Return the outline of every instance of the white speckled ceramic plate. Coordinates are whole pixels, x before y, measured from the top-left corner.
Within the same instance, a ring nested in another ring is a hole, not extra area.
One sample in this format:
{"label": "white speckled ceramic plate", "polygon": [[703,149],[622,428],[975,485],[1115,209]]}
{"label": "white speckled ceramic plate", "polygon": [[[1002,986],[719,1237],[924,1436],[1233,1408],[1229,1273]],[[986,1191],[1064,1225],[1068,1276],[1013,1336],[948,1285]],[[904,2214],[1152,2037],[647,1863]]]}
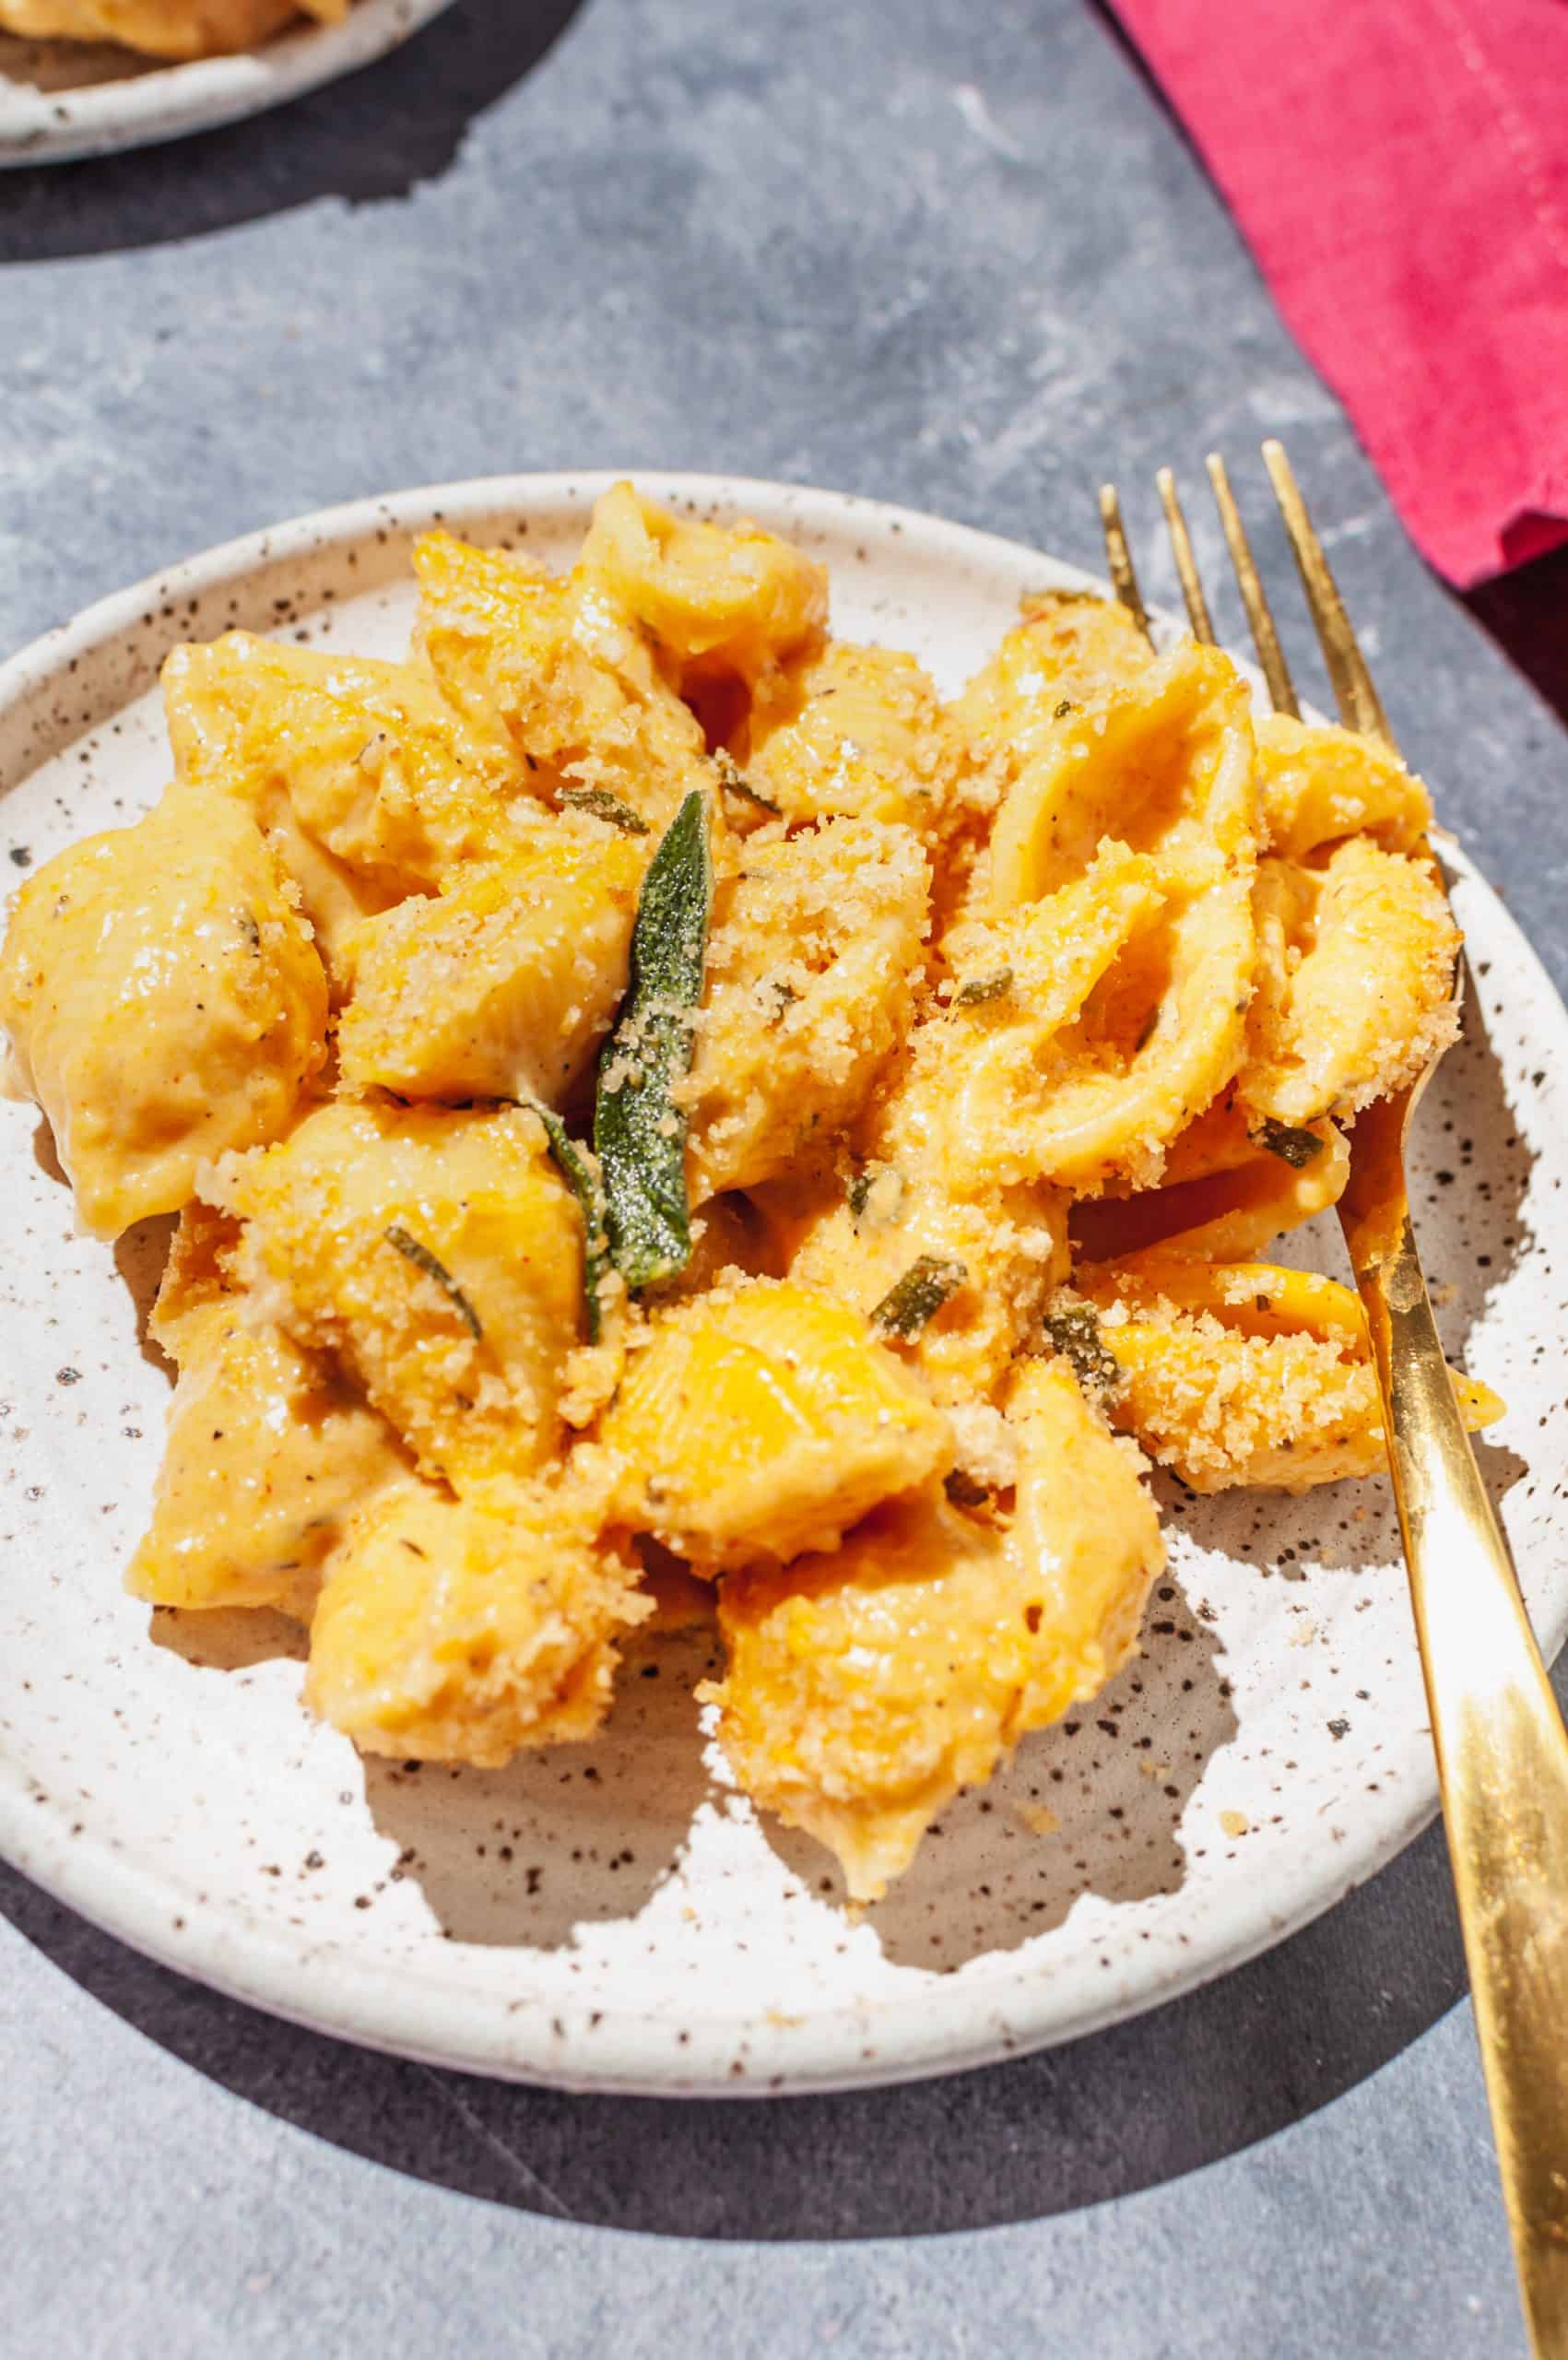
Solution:
{"label": "white speckled ceramic plate", "polygon": [[348,18],[336,27],[307,23],[249,53],[176,65],[139,57],[115,45],[28,41],[0,33],[0,167],[70,160],[178,137],[262,112],[357,69],[392,50],[450,4],[452,0],[358,0]]}
{"label": "white speckled ceramic plate", "polygon": [[[818,1847],[757,1819],[718,1776],[691,1693],[708,1652],[701,1637],[633,1651],[603,1737],[487,1774],[366,1763],[301,1708],[301,1666],[287,1627],[266,1617],[150,1618],[119,1587],[149,1498],[169,1381],[138,1346],[138,1314],[162,1257],[161,1223],[108,1248],[80,1239],[35,1115],[0,1108],[6,1244],[0,1271],[0,1849],[63,1899],[144,1951],[264,2007],[368,2044],[504,2076],[651,2092],[801,2090],[952,2070],[1089,2030],[1162,2000],[1267,1946],[1376,1870],[1426,1821],[1436,1800],[1418,1664],[1385,1486],[1171,1505],[1172,1571],[1150,1605],[1143,1653],[1097,1704],[1026,1744],[1006,1774],[949,1811],[890,1899],[855,1920]],[[235,623],[373,654],[400,651],[409,621],[408,537],[433,520],[563,560],[606,478],[536,477],[423,491],[336,512],[222,549],[100,606],[0,672],[0,863],[33,864],[88,829],[134,818],[164,784],[166,755],[153,678],[170,645]],[[1477,978],[1469,1033],[1426,1095],[1414,1153],[1421,1233],[1454,1351],[1512,1403],[1485,1450],[1548,1650],[1568,1629],[1563,1516],[1568,1016],[1501,904],[1461,859],[1456,891]],[[1012,543],[838,495],[706,478],[645,478],[653,493],[706,513],[752,513],[831,562],[837,629],[915,649],[950,690],[995,643],[1025,588],[1084,579]],[[1342,1268],[1332,1229],[1305,1247]]]}

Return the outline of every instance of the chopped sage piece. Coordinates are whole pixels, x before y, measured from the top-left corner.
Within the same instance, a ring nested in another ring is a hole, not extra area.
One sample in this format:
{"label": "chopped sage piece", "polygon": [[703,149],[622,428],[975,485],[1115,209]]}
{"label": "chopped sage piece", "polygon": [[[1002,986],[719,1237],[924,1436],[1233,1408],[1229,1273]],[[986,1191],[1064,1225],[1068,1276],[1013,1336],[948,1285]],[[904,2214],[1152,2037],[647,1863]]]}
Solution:
{"label": "chopped sage piece", "polygon": [[847,1205],[857,1226],[868,1214],[876,1225],[885,1227],[897,1222],[902,1216],[907,1186],[901,1172],[889,1162],[873,1161],[861,1168],[851,1180],[845,1191]]}
{"label": "chopped sage piece", "polygon": [[630,1290],[640,1289],[684,1269],[692,1251],[685,1162],[687,1117],[674,1097],[674,1086],[690,1069],[695,1047],[695,1014],[701,998],[713,885],[708,814],[703,795],[695,789],[683,799],[643,877],[631,953],[631,982],[618,1021],[600,1056],[593,1137],[600,1165],[609,1250]]}
{"label": "chopped sage piece", "polygon": [[946,1475],[944,1488],[949,1498],[961,1507],[976,1507],[984,1504],[992,1495],[989,1487],[961,1468],[954,1468]]}
{"label": "chopped sage piece", "polygon": [[1053,718],[1058,721],[1068,716],[1075,709],[1071,699],[1062,697],[1054,708]]}
{"label": "chopped sage piece", "polygon": [[258,922],[253,911],[246,909],[240,912],[239,926],[242,938],[248,947],[260,951],[260,930]]}
{"label": "chopped sage piece", "polygon": [[967,979],[959,985],[953,996],[952,1006],[959,1007],[981,1005],[1007,996],[1013,989],[1014,974],[1012,967],[1006,964],[992,974]]}
{"label": "chopped sage piece", "polygon": [[784,978],[775,974],[763,977],[756,988],[756,997],[760,1001],[765,994],[772,1003],[764,1011],[764,1021],[771,1025],[781,1022],[790,1008],[800,1000],[801,993]]}
{"label": "chopped sage piece", "polygon": [[872,1325],[897,1338],[914,1339],[968,1277],[967,1268],[961,1261],[922,1254],[868,1315]]}
{"label": "chopped sage piece", "polygon": [[773,816],[782,816],[780,805],[756,787],[743,773],[726,751],[720,749],[713,757],[722,787]]}
{"label": "chopped sage piece", "polygon": [[1317,1134],[1309,1128],[1292,1126],[1267,1118],[1256,1137],[1267,1150],[1299,1171],[1311,1163],[1323,1150],[1326,1143]]}
{"label": "chopped sage piece", "polygon": [[560,1114],[541,1102],[527,1102],[543,1124],[554,1162],[577,1201],[584,1221],[584,1289],[586,1327],[589,1343],[598,1344],[602,1339],[604,1303],[601,1290],[612,1268],[609,1249],[605,1195],[595,1157],[571,1136]]}
{"label": "chopped sage piece", "polygon": [[403,1257],[434,1281],[449,1298],[476,1341],[482,1340],[482,1329],[477,1316],[465,1293],[444,1266],[430,1249],[399,1224],[391,1224],[384,1231],[385,1238]]}
{"label": "chopped sage piece", "polygon": [[595,817],[628,835],[645,835],[651,832],[648,822],[631,807],[606,788],[568,785],[560,790],[558,799],[560,806]]}
{"label": "chopped sage piece", "polygon": [[1099,1319],[1092,1306],[1087,1304],[1062,1304],[1044,1318],[1044,1331],[1051,1347],[1069,1363],[1085,1391],[1101,1394],[1116,1389],[1122,1381],[1119,1364],[1103,1343]]}

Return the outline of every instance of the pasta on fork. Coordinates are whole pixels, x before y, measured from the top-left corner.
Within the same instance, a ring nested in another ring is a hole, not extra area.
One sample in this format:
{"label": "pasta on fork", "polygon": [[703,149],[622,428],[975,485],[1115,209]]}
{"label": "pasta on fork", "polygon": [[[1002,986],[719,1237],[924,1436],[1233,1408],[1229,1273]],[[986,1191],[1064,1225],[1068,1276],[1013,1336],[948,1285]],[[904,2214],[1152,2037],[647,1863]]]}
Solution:
{"label": "pasta on fork", "polygon": [[[1349,1127],[1451,1038],[1456,930],[1425,862],[1426,790],[1391,757],[1340,729],[1262,718],[1230,657],[1185,638],[1156,654],[1118,607],[1083,594],[1041,596],[951,702],[907,653],[832,637],[825,570],[773,533],[676,516],[621,483],[601,499],[575,565],[562,576],[438,532],[418,545],[419,617],[407,658],[390,664],[232,634],[172,654],[163,674],[173,777],[153,812],[58,854],[19,887],[0,961],[12,1086],[46,1114],[85,1228],[106,1240],[151,1213],[179,1216],[153,1329],[179,1373],[152,1522],[127,1578],[154,1606],[272,1608],[309,1630],[306,1705],[368,1752],[477,1764],[593,1734],[610,1707],[622,1643],[706,1609],[725,1655],[704,1697],[737,1785],[834,1852],[854,1902],[879,1898],[944,1805],[1126,1663],[1164,1556],[1150,1461],[1195,1490],[1306,1488],[1375,1472],[1385,1450],[1361,1307],[1346,1288],[1267,1257],[1346,1188]],[[1472,1426],[1502,1405],[1456,1374]]]}

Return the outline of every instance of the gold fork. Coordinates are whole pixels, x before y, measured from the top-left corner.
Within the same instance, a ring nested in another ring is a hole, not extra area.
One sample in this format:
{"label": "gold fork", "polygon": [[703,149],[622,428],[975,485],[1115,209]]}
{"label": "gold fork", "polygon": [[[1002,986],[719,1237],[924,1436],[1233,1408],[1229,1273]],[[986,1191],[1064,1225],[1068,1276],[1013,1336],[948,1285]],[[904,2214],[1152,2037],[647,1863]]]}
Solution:
{"label": "gold fork", "polygon": [[[1568,1742],[1503,1540],[1478,1469],[1445,1367],[1410,1220],[1403,1152],[1411,1114],[1432,1067],[1411,1088],[1361,1113],[1350,1134],[1350,1177],[1338,1210],[1370,1331],[1433,1735],[1444,1818],[1505,2202],[1532,2348],[1544,2360],[1568,2360]],[[1344,725],[1397,751],[1383,709],[1282,446],[1270,440],[1262,448]],[[1296,695],[1222,459],[1210,454],[1207,469],[1274,709],[1298,715]],[[1210,643],[1216,638],[1173,475],[1163,468],[1156,478],[1194,636]],[[1114,488],[1104,488],[1100,505],[1111,574],[1117,596],[1149,635]]]}

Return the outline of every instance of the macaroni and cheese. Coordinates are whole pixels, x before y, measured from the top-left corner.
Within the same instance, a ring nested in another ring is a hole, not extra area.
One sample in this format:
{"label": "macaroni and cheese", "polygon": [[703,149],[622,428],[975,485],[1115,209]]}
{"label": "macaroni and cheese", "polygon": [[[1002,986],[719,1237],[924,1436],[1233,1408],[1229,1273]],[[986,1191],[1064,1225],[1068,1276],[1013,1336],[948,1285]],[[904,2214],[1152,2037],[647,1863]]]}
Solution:
{"label": "macaroni and cheese", "polygon": [[[712,1604],[725,1667],[707,1692],[726,1760],[748,1795],[832,1847],[856,1901],[880,1895],[941,1807],[1021,1738],[1098,1692],[1130,1654],[1163,1552],[1148,1459],[1196,1490],[1331,1483],[1384,1463],[1379,1410],[1359,1303],[1343,1286],[1267,1259],[1272,1240],[1336,1202],[1357,1111],[1411,1080],[1453,1034],[1456,933],[1426,848],[1426,791],[1402,767],[1340,730],[1259,718],[1230,657],[1185,639],[1156,654],[1117,606],[1059,593],[1032,599],[978,677],[949,704],[910,655],[831,637],[824,570],[769,531],[678,519],[620,484],[606,495],[565,577],[436,532],[419,544],[419,620],[407,662],[364,660],[237,633],[174,653],[163,671],[174,779],[147,818],[64,851],[20,887],[0,966],[15,1081],[47,1115],[85,1226],[105,1239],[149,1214],[179,1216],[152,1329],[178,1370],[163,1470],[129,1587],[167,1608],[273,1607],[310,1626],[307,1704],[368,1752],[480,1764],[594,1731],[609,1707],[623,1634]],[[1456,1375],[1472,1425],[1500,1405]]]}

